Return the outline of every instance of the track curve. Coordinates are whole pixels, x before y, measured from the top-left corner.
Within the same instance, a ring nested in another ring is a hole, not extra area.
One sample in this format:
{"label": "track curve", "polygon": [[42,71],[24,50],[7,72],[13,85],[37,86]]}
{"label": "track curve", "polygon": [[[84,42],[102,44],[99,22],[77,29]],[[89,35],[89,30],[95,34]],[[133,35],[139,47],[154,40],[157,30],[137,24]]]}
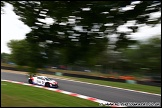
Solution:
{"label": "track curve", "polygon": [[[85,95],[96,98],[101,99],[106,101],[115,102],[160,102],[161,105],[161,96],[154,95],[142,93],[130,91],[122,90],[123,89],[118,89],[107,87],[94,85],[82,83],[70,81],[67,80],[55,79],[59,84],[59,89],[80,94]],[[8,80],[18,81],[26,83],[28,83],[26,75],[17,74],[4,72],[2,70],[1,75],[1,79]]]}

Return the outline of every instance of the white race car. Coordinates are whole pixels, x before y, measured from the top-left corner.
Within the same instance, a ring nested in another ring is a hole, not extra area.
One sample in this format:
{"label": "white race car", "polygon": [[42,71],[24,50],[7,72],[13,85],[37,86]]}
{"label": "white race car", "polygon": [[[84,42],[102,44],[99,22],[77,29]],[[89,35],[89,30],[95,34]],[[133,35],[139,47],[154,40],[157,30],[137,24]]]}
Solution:
{"label": "white race car", "polygon": [[58,88],[58,82],[57,82],[54,80],[45,76],[34,76],[36,77],[32,77],[28,78],[28,82],[31,84],[41,85],[42,86],[49,87],[53,87]]}

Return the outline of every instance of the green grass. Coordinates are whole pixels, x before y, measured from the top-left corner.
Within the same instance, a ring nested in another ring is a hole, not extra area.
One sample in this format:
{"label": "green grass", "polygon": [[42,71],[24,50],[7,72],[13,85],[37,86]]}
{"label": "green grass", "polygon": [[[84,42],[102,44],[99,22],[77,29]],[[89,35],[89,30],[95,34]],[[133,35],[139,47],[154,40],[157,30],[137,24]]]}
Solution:
{"label": "green grass", "polygon": [[68,78],[74,80],[86,82],[97,84],[105,85],[109,86],[118,87],[122,88],[135,90],[147,92],[152,93],[161,94],[161,87],[150,86],[146,85],[138,84],[134,84],[122,83],[118,82],[106,81],[98,80],[83,78],[76,78],[72,77],[62,76],[62,78]]}
{"label": "green grass", "polygon": [[4,107],[99,107],[99,103],[92,102],[90,101],[75,97],[70,96],[65,94],[59,93],[52,91],[47,90],[33,87],[22,85],[11,83],[3,81],[1,81],[1,106]]}
{"label": "green grass", "polygon": [[[86,82],[98,84],[110,86],[123,88],[128,89],[136,90],[141,91],[152,93],[161,94],[161,87],[151,86],[139,84],[134,84],[122,83],[118,82],[106,81],[98,80],[83,78],[79,78],[64,76],[59,76],[62,78],[69,78],[74,80]],[[104,75],[100,73],[101,74],[97,73],[99,74],[95,73],[88,73],[80,72],[80,73],[73,71],[68,71],[68,73],[74,73],[81,74],[82,73],[91,75],[94,74],[98,76],[102,75],[105,76],[107,76],[105,75]],[[60,72],[65,73],[63,72],[67,72],[67,70],[62,70],[48,69],[49,70],[55,72],[59,71]],[[7,64],[2,64],[5,65]],[[107,75],[108,76],[108,73]]]}

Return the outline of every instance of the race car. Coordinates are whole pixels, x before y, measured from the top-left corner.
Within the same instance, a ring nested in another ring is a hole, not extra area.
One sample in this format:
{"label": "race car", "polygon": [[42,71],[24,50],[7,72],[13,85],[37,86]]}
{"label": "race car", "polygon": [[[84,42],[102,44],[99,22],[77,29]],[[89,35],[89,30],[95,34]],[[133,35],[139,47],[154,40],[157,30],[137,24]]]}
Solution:
{"label": "race car", "polygon": [[58,82],[57,82],[54,80],[45,76],[36,76],[28,78],[28,82],[31,84],[42,85],[40,86],[51,87],[58,88]]}

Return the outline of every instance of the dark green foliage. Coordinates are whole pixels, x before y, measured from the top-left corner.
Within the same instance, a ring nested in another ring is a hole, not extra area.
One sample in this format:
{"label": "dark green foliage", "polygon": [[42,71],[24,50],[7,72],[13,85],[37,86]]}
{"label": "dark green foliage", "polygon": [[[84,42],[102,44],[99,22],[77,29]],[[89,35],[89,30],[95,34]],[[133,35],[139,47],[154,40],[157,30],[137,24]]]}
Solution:
{"label": "dark green foliage", "polygon": [[1,62],[6,63],[10,61],[10,54],[6,53],[1,53]]}
{"label": "dark green foliage", "polygon": [[[104,59],[97,61],[104,52],[107,51],[108,45],[110,44],[110,40],[107,38],[112,34],[118,34],[117,41],[114,45],[116,46],[112,50],[118,51],[126,49],[129,46],[138,42],[126,36],[130,34],[138,31],[138,24],[146,24],[150,26],[154,26],[157,24],[161,23],[161,16],[157,18],[151,19],[149,18],[150,13],[157,12],[161,11],[161,1],[141,1],[135,4],[132,4],[133,1],[6,1],[14,6],[14,12],[21,17],[20,20],[24,22],[28,26],[33,30],[25,36],[28,42],[35,46],[35,44],[43,44],[43,49],[47,55],[49,64],[74,64],[80,61],[84,61],[85,64],[93,65],[99,62],[104,61],[104,67],[114,65],[107,63]],[[130,69],[135,69],[135,65],[129,65],[130,63],[120,60],[116,57],[109,56],[110,59],[113,60],[117,59],[115,66],[121,69],[127,69],[126,66]],[[120,26],[132,20],[136,21],[134,25],[128,26],[129,32],[120,32],[116,29]],[[36,47],[32,47],[32,51],[35,51],[35,54],[31,55],[41,59],[41,57],[38,53],[40,49]],[[41,20],[47,18],[51,18],[55,21],[51,24],[47,24]],[[37,59],[28,57],[30,58],[24,58],[24,60],[31,59],[31,61],[37,61]],[[140,57],[140,53],[138,53],[139,56],[135,56],[132,49],[130,52],[134,55],[132,58]],[[37,64],[29,63],[31,66],[36,65],[40,66],[42,64]],[[142,47],[139,51],[148,50]],[[123,9],[127,7],[132,7],[127,10]],[[142,56],[147,56],[147,54],[142,53]],[[2,7],[4,2],[1,2],[1,7]],[[20,64],[25,64],[22,60]],[[80,27],[80,29],[76,29],[76,27]],[[142,62],[144,66],[146,62]],[[43,60],[40,59],[39,63]],[[105,25],[109,23],[111,25]],[[105,56],[108,55],[106,52]],[[23,54],[27,52],[22,52]],[[149,54],[153,54],[153,52]]]}
{"label": "dark green foliage", "polygon": [[130,61],[128,62],[127,63],[127,70],[129,67],[134,69],[135,71],[135,69],[140,72],[145,72],[145,74],[160,74],[161,72],[161,39],[157,38],[152,38],[150,39],[149,39],[147,43],[140,43],[138,46],[137,44],[137,48],[133,49],[128,49],[123,51],[123,57],[124,59],[128,59]]}
{"label": "dark green foliage", "polygon": [[42,56],[42,52],[44,52],[44,51],[41,47],[40,48],[38,44],[32,44],[28,42],[25,40],[11,40],[8,44],[8,46],[11,50],[11,60],[18,65],[25,66],[29,66],[33,68],[39,68],[43,67],[46,62],[46,58],[44,58],[43,54]]}
{"label": "dark green foliage", "polygon": [[[50,39],[53,42],[50,44],[46,44],[51,47],[63,49],[66,54],[67,58],[67,63],[72,63],[80,58],[88,58],[87,54],[88,55],[92,56],[98,52],[104,51],[107,47],[108,42],[107,35],[118,33],[120,39],[116,45],[116,49],[121,48],[125,48],[129,45],[135,42],[127,38],[125,35],[131,33],[120,33],[116,30],[118,26],[122,25],[128,21],[132,20],[136,20],[136,24],[156,24],[160,22],[160,18],[154,19],[153,23],[149,18],[149,13],[154,12],[160,11],[161,7],[161,1],[142,1],[137,4],[130,4],[134,1],[74,1],[18,1],[6,1],[14,6],[14,10],[17,15],[21,16],[20,20],[21,20],[33,30],[30,33],[26,35],[29,42],[45,42]],[[44,19],[46,18],[50,18],[54,19],[54,24],[49,25],[41,21],[40,19]],[[139,26],[130,26],[129,29],[132,29],[132,32],[136,32]],[[128,6],[131,5],[135,9],[126,10],[121,9]],[[73,28],[77,26],[82,26],[82,30],[77,30]],[[110,23],[114,25],[111,26],[105,26],[106,23]],[[75,22],[71,22],[68,20],[75,20]],[[63,25],[60,23],[67,23]]]}

